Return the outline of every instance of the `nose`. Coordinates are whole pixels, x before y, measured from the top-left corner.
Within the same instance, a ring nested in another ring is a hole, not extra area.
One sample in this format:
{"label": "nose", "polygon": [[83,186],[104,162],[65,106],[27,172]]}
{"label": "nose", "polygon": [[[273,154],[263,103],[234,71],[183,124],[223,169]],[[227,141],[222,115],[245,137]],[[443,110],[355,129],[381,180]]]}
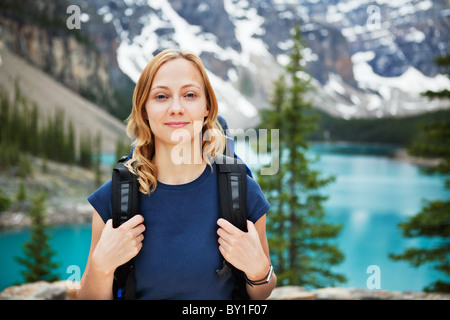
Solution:
{"label": "nose", "polygon": [[169,111],[170,115],[180,114],[184,114],[185,110],[181,103],[180,99],[176,98],[172,100],[174,101],[173,102],[170,107],[168,111]]}

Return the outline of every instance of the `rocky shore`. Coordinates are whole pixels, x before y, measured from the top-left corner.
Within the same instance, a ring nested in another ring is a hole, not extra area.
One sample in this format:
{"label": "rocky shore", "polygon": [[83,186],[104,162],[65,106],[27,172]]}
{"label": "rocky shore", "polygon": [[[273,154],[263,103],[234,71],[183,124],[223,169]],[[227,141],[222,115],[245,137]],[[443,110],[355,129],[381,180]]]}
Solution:
{"label": "rocky shore", "polygon": [[[442,293],[431,293],[416,291],[409,291],[403,292],[379,290],[377,291],[365,289],[336,287],[323,288],[312,290],[307,290],[297,286],[285,286],[275,288],[268,300],[450,300],[450,294]],[[17,286],[7,288],[0,293],[0,300],[74,300],[76,295],[75,287],[77,285],[70,282],[68,286],[67,281],[59,281],[51,283],[43,281],[33,283],[29,283]]]}
{"label": "rocky shore", "polygon": [[[46,213],[46,223],[53,226],[57,225],[72,224],[79,224],[91,222],[93,210],[91,206],[87,201],[81,202],[74,202],[67,199],[66,203],[59,205],[48,207]],[[21,210],[14,210],[1,213],[0,218],[0,230],[6,230],[28,228],[31,226],[30,220],[27,211]]]}
{"label": "rocky shore", "polygon": [[450,300],[450,294],[446,293],[431,293],[419,291],[407,291],[401,292],[397,291],[375,290],[356,288],[332,287],[308,290],[298,286],[284,286],[275,288],[270,297],[268,298],[271,300]]}
{"label": "rocky shore", "polygon": [[430,158],[416,157],[409,154],[407,150],[402,148],[397,150],[394,155],[394,159],[398,161],[411,163],[417,165],[427,167],[433,167],[439,165],[442,160],[437,158]]}
{"label": "rocky shore", "polygon": [[[45,193],[47,196],[45,203],[46,211],[46,223],[53,225],[85,223],[91,221],[93,209],[86,199],[98,187],[95,183],[95,175],[93,171],[70,165],[47,161],[47,168],[44,173],[42,169],[42,160],[37,158],[31,158],[32,172],[27,178],[21,178],[14,174],[14,170],[7,172],[0,172],[0,182],[2,193],[9,197],[11,201],[10,207],[3,212],[0,212],[0,230],[5,230],[25,228],[30,227],[30,221],[28,215],[29,210],[31,206],[31,199],[40,193]],[[22,201],[16,201],[21,183],[25,186],[26,199]],[[101,181],[107,182],[111,175],[111,168],[104,167]]]}

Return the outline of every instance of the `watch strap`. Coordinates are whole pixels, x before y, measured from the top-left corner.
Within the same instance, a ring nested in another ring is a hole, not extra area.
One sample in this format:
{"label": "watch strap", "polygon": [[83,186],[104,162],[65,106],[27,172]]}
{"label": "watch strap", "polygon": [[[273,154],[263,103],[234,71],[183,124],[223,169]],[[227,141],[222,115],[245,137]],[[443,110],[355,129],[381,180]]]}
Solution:
{"label": "watch strap", "polygon": [[269,268],[268,276],[261,280],[253,281],[247,278],[247,277],[244,272],[244,277],[247,283],[252,287],[256,285],[261,285],[266,284],[270,282],[273,275],[273,268],[272,263]]}

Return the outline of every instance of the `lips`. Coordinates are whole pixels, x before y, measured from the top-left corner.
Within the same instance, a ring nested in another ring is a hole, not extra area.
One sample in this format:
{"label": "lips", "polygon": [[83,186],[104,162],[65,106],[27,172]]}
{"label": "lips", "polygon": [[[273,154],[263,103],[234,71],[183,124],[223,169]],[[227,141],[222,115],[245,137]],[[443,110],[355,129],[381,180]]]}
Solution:
{"label": "lips", "polygon": [[166,122],[165,125],[173,128],[181,128],[187,125],[188,123],[189,125],[189,122],[181,121],[173,121],[169,122]]}

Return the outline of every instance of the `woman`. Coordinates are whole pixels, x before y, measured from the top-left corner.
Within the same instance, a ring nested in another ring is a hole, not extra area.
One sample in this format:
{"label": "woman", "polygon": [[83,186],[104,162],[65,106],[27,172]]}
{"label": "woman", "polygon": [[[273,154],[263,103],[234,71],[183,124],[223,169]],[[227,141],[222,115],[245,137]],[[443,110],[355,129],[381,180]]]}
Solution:
{"label": "woman", "polygon": [[[113,274],[116,268],[134,257],[135,265],[136,293],[137,299],[231,299],[235,280],[230,271],[225,279],[220,278],[214,270],[221,269],[223,258],[244,272],[248,280],[257,282],[267,278],[271,267],[265,230],[266,214],[270,206],[255,181],[247,176],[247,194],[248,232],[243,232],[227,221],[220,218],[216,168],[212,158],[223,151],[223,136],[217,123],[218,104],[201,60],[193,54],[174,50],[166,50],[157,55],[146,67],[138,80],[133,97],[133,109],[127,123],[127,134],[135,138],[133,155],[126,166],[137,175],[140,186],[140,213],[115,230],[112,226],[111,201],[111,181],[107,182],[88,198],[94,209],[91,247],[86,268],[78,295],[79,299],[112,299]],[[245,285],[251,299],[263,299],[269,296],[276,283],[276,277],[272,276],[269,282],[259,285]],[[202,137],[208,132],[208,140]]]}

